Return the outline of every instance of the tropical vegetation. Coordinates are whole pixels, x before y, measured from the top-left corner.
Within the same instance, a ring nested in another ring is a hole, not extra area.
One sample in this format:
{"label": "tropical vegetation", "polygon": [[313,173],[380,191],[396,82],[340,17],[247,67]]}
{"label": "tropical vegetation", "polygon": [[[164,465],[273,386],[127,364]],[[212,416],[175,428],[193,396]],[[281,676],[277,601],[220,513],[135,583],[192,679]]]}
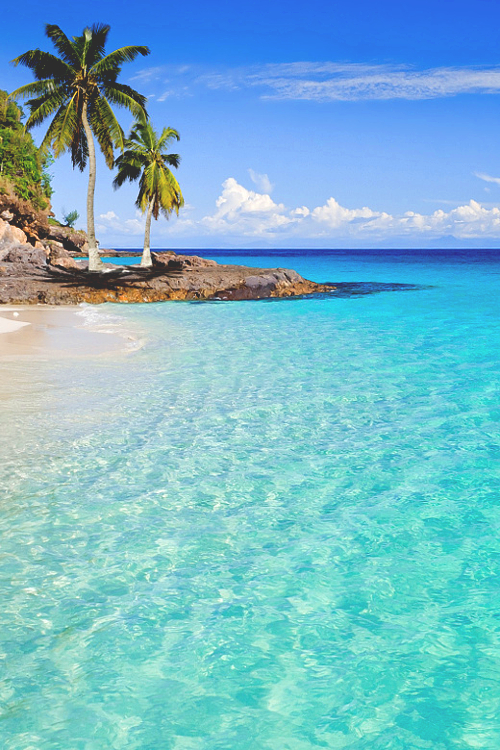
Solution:
{"label": "tropical vegetation", "polygon": [[12,93],[10,98],[26,98],[29,114],[26,124],[28,130],[52,118],[41,146],[42,154],[51,149],[56,157],[69,150],[73,165],[83,171],[88,163],[89,173],[87,200],[87,229],[89,248],[89,270],[94,271],[102,268],[95,236],[94,211],[94,198],[96,174],[95,137],[109,167],[113,167],[115,147],[123,151],[125,144],[124,133],[113,111],[113,106],[127,108],[136,118],[145,117],[146,98],[130,87],[117,80],[123,64],[132,61],[139,55],[150,54],[147,46],[125,46],[105,55],[105,48],[110,26],[102,24],[95,24],[70,40],[58,26],[48,24],[45,29],[47,37],[51,40],[58,56],[38,49],[27,51],[12,62],[30,68],[36,81],[23,86]]}
{"label": "tropical vegetation", "polygon": [[141,262],[141,266],[151,266],[150,235],[152,216],[157,220],[160,212],[168,219],[172,212],[178,213],[184,202],[181,190],[171,168],[178,168],[180,161],[180,155],[169,152],[170,143],[174,140],[179,141],[180,137],[175,129],[166,126],[158,136],[149,120],[142,114],[136,120],[125,145],[125,149],[115,162],[118,172],[113,182],[114,187],[118,188],[127,181],[139,181],[139,189],[136,205],[146,216],[144,247]]}
{"label": "tropical vegetation", "polygon": [[11,194],[24,201],[30,202],[36,209],[47,210],[52,192],[50,181],[50,175],[48,171],[52,158],[49,154],[44,154],[37,148],[30,134],[26,133],[21,120],[22,114],[21,108],[14,103],[9,101],[7,92],[0,90],[0,193]]}
{"label": "tropical vegetation", "polygon": [[63,218],[65,225],[69,227],[73,228],[75,224],[79,217],[79,213],[76,209],[66,213],[64,213]]}

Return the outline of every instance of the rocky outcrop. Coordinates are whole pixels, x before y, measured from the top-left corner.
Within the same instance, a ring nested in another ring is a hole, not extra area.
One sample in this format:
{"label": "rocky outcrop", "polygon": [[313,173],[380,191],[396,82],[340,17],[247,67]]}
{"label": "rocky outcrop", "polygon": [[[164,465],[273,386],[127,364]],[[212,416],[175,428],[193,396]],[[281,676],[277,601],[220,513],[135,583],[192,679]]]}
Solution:
{"label": "rocky outcrop", "polygon": [[0,263],[0,303],[21,304],[68,304],[114,302],[132,303],[154,302],[166,300],[244,300],[294,296],[329,291],[334,287],[314,283],[303,278],[294,271],[285,269],[260,269],[228,265],[219,265],[214,261],[192,256],[178,256],[174,253],[155,254],[155,268],[146,275],[130,268],[121,271],[115,266],[109,266],[109,273],[89,274],[85,272],[85,262],[76,262],[64,248],[52,248],[47,259],[43,251],[24,244],[8,252]]}
{"label": "rocky outcrop", "polygon": [[35,209],[29,202],[23,201],[10,194],[0,196],[0,252],[3,235],[6,242],[23,244],[28,242],[34,246],[45,249],[48,256],[52,247],[60,247],[75,255],[86,255],[88,248],[86,232],[68,227],[51,223],[48,212]]}
{"label": "rocky outcrop", "polygon": [[153,264],[157,264],[169,265],[173,259],[176,263],[180,263],[184,269],[203,268],[214,267],[218,265],[216,261],[203,258],[199,256],[193,256],[178,254],[173,251],[164,251],[166,252],[158,253],[152,252],[151,255]]}
{"label": "rocky outcrop", "polygon": [[0,216],[0,260],[2,260],[13,247],[20,244],[24,245],[27,241],[26,234],[20,229],[12,225]]}
{"label": "rocky outcrop", "polygon": [[86,233],[80,230],[75,230],[69,227],[49,225],[48,233],[45,239],[45,243],[50,247],[60,247],[75,255],[86,255],[88,251],[88,245]]}
{"label": "rocky outcrop", "polygon": [[38,210],[32,206],[29,202],[23,201],[12,195],[8,194],[4,195],[0,195],[0,218],[13,229],[17,229],[23,232],[24,236],[24,242],[27,241],[34,245],[47,237],[50,232],[47,212]]}
{"label": "rocky outcrop", "polygon": [[69,252],[65,248],[58,244],[52,244],[50,248],[47,260],[47,263],[52,266],[69,269],[78,269],[79,267],[77,262]]}
{"label": "rocky outcrop", "polygon": [[109,273],[89,274],[85,272],[85,262],[74,260],[88,250],[86,233],[49,223],[47,213],[38,211],[11,195],[0,197],[0,303],[21,304],[68,304],[112,302],[153,302],[167,300],[245,300],[300,295],[329,290],[333,287],[317,284],[304,279],[294,271],[285,269],[261,269],[219,264],[199,256],[178,255],[174,252],[152,253],[154,267],[150,273],[132,269],[117,271],[116,266],[110,266]]}

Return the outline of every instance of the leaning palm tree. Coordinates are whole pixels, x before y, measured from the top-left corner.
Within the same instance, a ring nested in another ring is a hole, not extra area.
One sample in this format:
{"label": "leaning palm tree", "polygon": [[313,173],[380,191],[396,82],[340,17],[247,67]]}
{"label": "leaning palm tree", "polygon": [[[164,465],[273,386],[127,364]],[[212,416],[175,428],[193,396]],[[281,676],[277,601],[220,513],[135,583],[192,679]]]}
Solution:
{"label": "leaning palm tree", "polygon": [[95,237],[94,212],[94,197],[96,174],[94,134],[103,153],[108,167],[112,168],[114,161],[114,148],[124,148],[124,133],[110,105],[128,108],[136,117],[144,113],[146,99],[132,88],[117,81],[123,64],[150,53],[147,46],[125,46],[105,55],[105,46],[110,27],[101,23],[85,29],[81,35],[69,39],[58,26],[48,24],[45,28],[46,35],[53,43],[60,57],[38,49],[31,50],[16,58],[13,62],[28,67],[33,73],[36,81],[19,88],[9,96],[14,99],[27,97],[29,110],[26,128],[30,129],[52,116],[51,122],[41,145],[42,151],[52,148],[56,157],[70,149],[73,166],[83,171],[89,162],[89,177],[87,199],[87,226],[89,250],[89,271],[102,269]]}
{"label": "leaning palm tree", "polygon": [[151,266],[150,242],[151,216],[157,220],[160,212],[168,219],[173,210],[177,214],[184,201],[180,187],[169,167],[179,167],[180,158],[178,154],[168,153],[169,144],[173,139],[180,140],[178,132],[172,128],[164,128],[159,137],[146,116],[140,115],[135,123],[125,144],[125,149],[115,162],[119,172],[112,183],[116,190],[126,181],[139,181],[139,192],[136,205],[146,216],[144,244],[141,266]]}

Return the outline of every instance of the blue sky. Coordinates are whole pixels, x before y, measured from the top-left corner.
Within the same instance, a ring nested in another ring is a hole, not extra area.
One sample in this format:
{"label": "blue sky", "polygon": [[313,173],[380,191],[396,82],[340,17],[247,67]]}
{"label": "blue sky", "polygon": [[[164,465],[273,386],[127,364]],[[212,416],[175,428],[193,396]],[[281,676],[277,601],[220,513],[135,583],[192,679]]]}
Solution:
{"label": "blue sky", "polygon": [[[9,65],[11,59],[30,48],[52,49],[44,34],[44,23],[58,23],[68,35],[80,34],[84,26],[100,20],[110,24],[109,50],[127,44],[148,44],[152,55],[124,68],[121,77],[149,97],[148,111],[157,128],[168,125],[180,130],[182,163],[177,173],[187,204],[177,219],[153,223],[152,246],[182,248],[237,247],[456,247],[500,246],[500,4],[494,0],[423,2],[260,2],[250,4],[196,1],[178,6],[129,5],[105,0],[69,8],[65,2],[24,2],[22,18],[4,14],[0,58],[0,87],[11,90],[30,80],[29,71]],[[138,247],[142,244],[143,218],[134,210],[135,185],[112,191],[112,174],[100,159],[96,200],[98,235],[103,247]],[[69,159],[63,156],[53,167],[54,211],[78,209],[84,227],[86,176],[72,171]],[[120,120],[127,131],[131,120],[125,112]]]}

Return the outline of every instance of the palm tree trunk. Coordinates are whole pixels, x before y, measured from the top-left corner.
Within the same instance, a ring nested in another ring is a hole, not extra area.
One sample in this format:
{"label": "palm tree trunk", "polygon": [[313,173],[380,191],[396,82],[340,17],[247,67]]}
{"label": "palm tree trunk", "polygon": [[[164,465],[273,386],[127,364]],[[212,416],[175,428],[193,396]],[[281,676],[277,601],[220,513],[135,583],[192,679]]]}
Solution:
{"label": "palm tree trunk", "polygon": [[104,265],[100,258],[95,236],[94,211],[94,197],[96,177],[96,160],[94,142],[87,116],[87,104],[84,103],[82,113],[82,122],[87,141],[89,154],[89,176],[87,198],[87,233],[89,249],[88,248],[89,263],[88,265],[89,271],[98,271],[103,269]]}
{"label": "palm tree trunk", "polygon": [[152,266],[152,262],[150,250],[150,232],[153,208],[154,204],[154,196],[150,200],[147,211],[145,230],[144,245],[143,253],[140,265],[148,267]]}

